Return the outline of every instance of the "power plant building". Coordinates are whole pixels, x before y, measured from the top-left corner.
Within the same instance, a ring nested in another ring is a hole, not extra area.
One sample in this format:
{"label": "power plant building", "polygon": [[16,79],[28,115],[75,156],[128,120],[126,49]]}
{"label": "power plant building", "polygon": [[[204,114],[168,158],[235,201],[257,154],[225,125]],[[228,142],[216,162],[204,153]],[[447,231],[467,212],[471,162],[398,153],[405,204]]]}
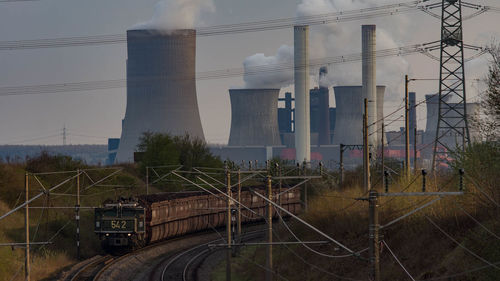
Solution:
{"label": "power plant building", "polygon": [[191,29],[163,31],[146,29],[144,30],[127,30],[127,103],[125,116],[122,122],[122,132],[115,162],[133,162],[133,155],[140,138],[144,132],[167,133],[174,135],[187,135],[204,140],[204,136],[200,118],[196,94],[195,67],[196,45],[196,31]]}
{"label": "power plant building", "polygon": [[[437,122],[438,122],[439,101],[438,94],[425,95],[426,99],[427,118],[426,127],[423,140],[424,144],[430,144],[434,142],[436,137]],[[452,148],[457,146],[461,146],[462,143],[461,134],[454,133],[452,129],[447,135],[442,138],[442,142],[446,143],[448,147]],[[468,120],[479,112],[480,104],[476,103],[466,103],[467,116]],[[478,140],[479,136],[478,132],[469,127],[469,132],[471,141]],[[449,111],[445,118],[452,119],[458,119],[458,113],[455,111]],[[463,104],[459,104],[451,102],[448,102],[449,106],[453,108],[463,107]],[[429,145],[426,150],[427,154],[432,153],[433,145]],[[465,127],[462,121],[457,124],[455,124],[457,128]]]}
{"label": "power plant building", "polygon": [[231,104],[231,126],[228,146],[280,146],[281,142],[278,125],[278,98],[280,89],[229,89]]}
{"label": "power plant building", "polygon": [[[362,93],[362,86],[334,86],[334,92],[336,104],[336,111],[335,130],[333,136],[333,144],[337,145],[341,144],[356,145],[363,145],[363,115],[364,103]],[[383,101],[385,92],[385,86],[377,86],[377,100]],[[375,116],[375,120],[383,120],[383,106],[379,106],[376,112],[379,113]],[[381,129],[382,121],[375,123],[378,125],[373,127],[377,128],[379,125]],[[383,105],[383,102],[378,103]],[[379,114],[381,117],[377,118]]]}

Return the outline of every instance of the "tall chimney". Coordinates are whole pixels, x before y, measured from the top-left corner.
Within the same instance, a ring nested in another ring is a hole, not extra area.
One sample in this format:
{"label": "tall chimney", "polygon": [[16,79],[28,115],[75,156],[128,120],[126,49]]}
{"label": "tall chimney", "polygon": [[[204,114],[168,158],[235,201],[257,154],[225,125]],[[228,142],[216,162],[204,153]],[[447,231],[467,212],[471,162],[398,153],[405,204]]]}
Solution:
{"label": "tall chimney", "polygon": [[295,137],[296,159],[298,163],[305,161],[308,163],[310,162],[310,105],[309,82],[309,57],[308,52],[309,30],[309,26],[294,26],[294,60],[295,110]]}
{"label": "tall chimney", "polygon": [[368,99],[368,132],[369,144],[377,146],[379,142],[377,127],[377,125],[373,123],[384,116],[377,116],[377,106],[376,83],[376,60],[375,56],[376,42],[376,25],[362,25],[362,99]]}

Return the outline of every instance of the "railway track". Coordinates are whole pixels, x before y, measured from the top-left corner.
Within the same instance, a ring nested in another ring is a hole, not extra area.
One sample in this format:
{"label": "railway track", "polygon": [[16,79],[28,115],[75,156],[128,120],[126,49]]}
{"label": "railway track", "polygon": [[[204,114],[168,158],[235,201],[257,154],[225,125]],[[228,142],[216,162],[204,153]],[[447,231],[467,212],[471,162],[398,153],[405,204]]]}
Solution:
{"label": "railway track", "polygon": [[113,261],[114,257],[110,255],[106,255],[106,256],[99,257],[91,261],[84,265],[80,268],[73,274],[66,278],[65,280],[70,281],[82,281],[93,280],[93,277],[104,267],[108,264]]}
{"label": "railway track", "polygon": [[[220,238],[215,240],[195,246],[177,253],[177,254],[167,258],[158,264],[151,272],[149,278],[150,281],[159,281],[157,280],[165,281],[172,280],[193,281],[198,280],[198,276],[197,271],[203,261],[215,254],[224,250],[223,248],[213,250],[208,247],[209,244],[220,243],[224,240]],[[242,238],[242,241],[247,241],[262,237],[264,230],[257,230],[246,233]]]}
{"label": "railway track", "polygon": [[[197,271],[203,261],[215,254],[221,253],[223,249],[221,248],[211,250],[207,245],[215,243],[223,243],[224,239],[215,233],[208,233],[204,232],[180,237],[153,244],[132,252],[118,256],[108,255],[95,258],[81,267],[64,279],[64,281],[137,280],[164,280],[198,280]],[[247,233],[242,237],[242,241],[247,241],[261,237],[264,230],[261,229],[261,225],[250,226]]]}

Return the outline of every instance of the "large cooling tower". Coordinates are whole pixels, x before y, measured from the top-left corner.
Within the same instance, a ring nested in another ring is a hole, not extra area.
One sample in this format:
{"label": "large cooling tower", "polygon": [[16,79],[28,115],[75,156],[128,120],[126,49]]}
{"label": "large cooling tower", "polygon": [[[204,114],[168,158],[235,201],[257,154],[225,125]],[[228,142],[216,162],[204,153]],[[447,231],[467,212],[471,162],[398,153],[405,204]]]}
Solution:
{"label": "large cooling tower", "polygon": [[298,163],[303,161],[310,162],[310,111],[309,78],[309,55],[308,51],[309,41],[309,26],[294,26],[294,78],[295,100],[295,137],[296,159]]}
{"label": "large cooling tower", "polygon": [[196,94],[195,71],[196,31],[189,29],[164,32],[155,30],[127,30],[127,48],[128,52],[127,69],[127,104],[125,116],[122,122],[122,132],[120,144],[115,162],[131,162],[140,136],[146,131],[179,135],[189,134],[193,137],[204,139],[199,113]]}
{"label": "large cooling tower", "polygon": [[[362,130],[363,124],[363,107],[362,86],[334,86],[334,92],[336,103],[336,113],[335,126],[333,138],[333,144],[359,145],[363,145],[363,134]],[[377,86],[377,100],[383,100],[386,86]],[[377,110],[380,116],[375,119],[383,119],[383,107]],[[381,126],[382,122],[378,122],[377,127]]]}
{"label": "large cooling tower", "polygon": [[[377,100],[376,77],[376,58],[375,54],[376,46],[376,25],[362,25],[362,97],[368,99],[368,124],[373,124],[377,119]],[[376,146],[380,141],[378,130],[378,126],[368,126],[368,133],[369,143]]]}
{"label": "large cooling tower", "polygon": [[231,126],[228,146],[276,146],[281,145],[277,117],[279,89],[229,89],[231,104]]}
{"label": "large cooling tower", "polygon": [[[435,141],[438,118],[439,103],[438,94],[431,95],[426,95],[427,122],[423,140],[424,144],[430,144]],[[462,145],[461,134],[458,133],[452,130],[445,136],[441,140],[441,142],[446,143],[447,147],[453,148],[458,145]],[[478,114],[480,106],[478,103],[467,103],[467,114],[468,118],[477,114]],[[445,121],[449,122],[460,117],[456,111],[449,111],[445,117]],[[472,129],[469,121],[469,132],[471,141],[475,141],[479,140],[479,136],[478,132]],[[448,102],[449,106],[457,109],[462,108],[463,111],[463,104],[452,103]],[[458,130],[462,130],[464,126],[463,122],[458,122],[458,124],[453,123]],[[428,149],[432,150],[434,146],[430,145]]]}

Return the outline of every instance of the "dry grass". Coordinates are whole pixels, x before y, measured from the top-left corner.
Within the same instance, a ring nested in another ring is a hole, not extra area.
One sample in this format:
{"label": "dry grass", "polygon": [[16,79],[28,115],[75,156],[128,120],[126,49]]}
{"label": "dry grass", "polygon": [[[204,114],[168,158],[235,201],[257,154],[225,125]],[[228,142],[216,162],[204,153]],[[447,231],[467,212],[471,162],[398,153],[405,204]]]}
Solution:
{"label": "dry grass", "polygon": [[[431,219],[461,244],[487,260],[497,263],[500,259],[500,241],[487,232],[465,214],[460,207],[495,233],[500,234],[497,211],[485,208],[478,204],[478,198],[472,185],[467,184],[469,194],[459,197],[446,197],[432,205],[382,230],[381,235],[415,279],[422,279],[458,273],[468,269],[486,265],[456,245],[426,219]],[[355,251],[361,250],[368,247],[368,202],[354,199],[367,196],[359,187],[355,186],[344,190],[330,190],[320,187],[321,192],[311,199],[308,212],[301,215],[304,219]],[[338,276],[363,280],[368,276],[368,261],[352,258],[326,258],[316,254],[301,246],[284,247],[277,246],[273,248],[274,262],[274,269],[289,280],[341,280]],[[381,197],[379,203],[379,215],[381,226],[434,199],[436,197]],[[409,279],[387,250],[383,248],[381,254],[382,280],[405,280]],[[458,191],[458,179],[451,174],[435,180],[427,179],[427,191]],[[497,280],[499,271],[493,268],[489,268],[464,275],[451,280]],[[289,225],[297,236],[304,241],[324,240],[323,238],[300,223],[291,221]],[[390,191],[421,191],[421,176],[409,182],[402,180],[391,184]],[[245,276],[245,280],[262,280],[265,272],[261,269],[242,264],[235,267],[241,268],[240,276]],[[317,251],[331,255],[341,255],[346,253],[333,244],[311,246]],[[281,224],[276,227],[275,240],[295,240]],[[254,258],[257,263],[264,264],[264,248],[245,258]],[[367,251],[361,255],[367,259]],[[212,280],[223,280],[215,276]]]}
{"label": "dry grass", "polygon": [[[76,228],[74,222],[74,209],[53,209],[48,212],[38,209],[30,209],[30,237],[36,241],[45,241],[52,237],[58,230],[65,226],[53,240],[53,244],[46,246],[32,246],[31,257],[32,280],[50,279],[54,276],[63,268],[76,262],[76,249],[74,240]],[[0,164],[0,186],[1,190],[0,201],[0,214],[4,214],[24,200],[24,166],[17,164]],[[120,196],[126,197],[143,193],[143,185],[137,177],[126,172],[122,173],[110,180],[109,184],[117,184],[125,186],[117,189],[102,187],[96,187],[82,193],[81,206],[99,206],[105,199]],[[18,272],[17,277],[13,280],[24,280],[24,248],[0,247],[0,280],[10,280]],[[81,214],[81,258],[87,258],[100,253],[100,243],[93,232],[93,211],[82,209]],[[24,242],[24,210],[20,210],[0,221],[0,243],[19,242]],[[74,206],[75,198],[71,196],[65,196],[51,195],[49,205],[54,206]],[[69,175],[56,175],[54,176],[41,176],[40,181],[47,187],[54,186]],[[76,194],[76,187],[74,182],[61,187],[55,192]],[[41,192],[41,188],[33,179],[30,186],[30,197]],[[99,179],[110,173],[109,171],[88,172],[93,179]],[[43,196],[39,199],[34,201],[30,206],[45,206],[47,197]],[[81,178],[81,186],[89,186],[88,179]]]}

